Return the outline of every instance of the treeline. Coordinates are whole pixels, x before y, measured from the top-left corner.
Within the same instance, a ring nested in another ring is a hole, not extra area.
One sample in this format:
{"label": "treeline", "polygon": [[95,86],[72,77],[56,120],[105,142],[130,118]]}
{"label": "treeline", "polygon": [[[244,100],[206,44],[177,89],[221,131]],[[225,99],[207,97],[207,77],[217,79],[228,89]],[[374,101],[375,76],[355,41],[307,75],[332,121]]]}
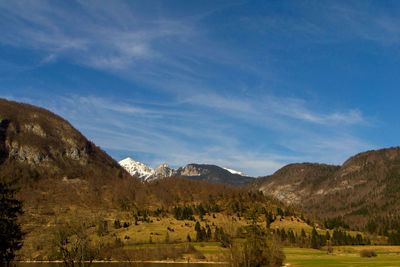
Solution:
{"label": "treeline", "polygon": [[200,203],[199,205],[186,206],[186,205],[182,207],[181,206],[177,206],[173,207],[172,212],[173,215],[175,219],[180,220],[195,220],[193,215],[198,215],[202,221],[202,217],[208,214],[221,212],[221,208],[216,203],[204,205]]}
{"label": "treeline", "polygon": [[250,219],[250,213],[254,211],[257,217],[265,216],[265,217],[269,224],[276,220],[276,216],[294,216],[296,215],[293,209],[287,208],[281,208],[278,203],[266,197],[260,192],[251,192],[234,194],[229,197],[225,198],[214,197],[210,194],[207,200],[203,201],[192,201],[193,204],[184,204],[182,205],[176,204],[171,207],[165,206],[148,208],[147,205],[139,205],[134,202],[124,203],[120,207],[125,211],[130,212],[135,220],[135,224],[141,221],[146,222],[150,222],[149,216],[159,219],[171,215],[178,220],[196,220],[195,215],[202,221],[204,220],[204,216],[207,215],[215,217],[216,214],[221,213],[229,216],[236,217],[239,221],[241,218]]}
{"label": "treeline", "polygon": [[[229,215],[236,215],[243,216],[246,211],[255,206],[277,207],[282,206],[278,201],[263,194],[262,192],[245,188],[237,188],[226,185],[173,177],[138,184],[136,183],[129,184],[129,181],[124,180],[112,186],[114,192],[113,205],[125,211],[129,211],[134,212],[139,209],[152,209],[157,208],[162,209],[166,212],[171,213],[171,207],[176,207],[176,214],[175,218],[187,218],[185,212],[191,213],[189,209],[191,208],[194,215],[199,215],[203,213],[219,212],[223,211]],[[183,209],[187,207],[185,211],[179,209],[179,207]],[[156,214],[156,216],[162,215],[162,211],[160,214]],[[200,210],[202,206],[204,211]]]}
{"label": "treeline", "polygon": [[339,217],[332,218],[328,218],[324,219],[324,227],[331,230],[337,228],[341,228],[348,229],[350,228],[348,224],[347,224],[343,221],[343,217],[341,216],[337,216]]}
{"label": "treeline", "polygon": [[400,220],[395,220],[397,221],[392,221],[391,226],[389,231],[387,228],[384,228],[383,233],[385,235],[388,237],[388,243],[394,245],[400,245]]}
{"label": "treeline", "polygon": [[374,218],[369,220],[365,225],[365,231],[371,234],[378,235],[386,236],[388,239],[388,243],[391,245],[400,245],[400,216],[384,216],[386,217],[381,216],[377,216]]}
{"label": "treeline", "polygon": [[323,234],[319,234],[315,227],[312,232],[307,234],[303,228],[299,235],[292,230],[291,229],[287,230],[283,229],[277,229],[273,231],[284,244],[294,246],[303,247],[307,247],[317,249],[329,245],[333,246],[344,245],[368,245],[372,243],[368,237],[364,237],[359,233],[354,236],[350,234],[345,231],[336,229],[332,231],[332,235],[328,230]]}

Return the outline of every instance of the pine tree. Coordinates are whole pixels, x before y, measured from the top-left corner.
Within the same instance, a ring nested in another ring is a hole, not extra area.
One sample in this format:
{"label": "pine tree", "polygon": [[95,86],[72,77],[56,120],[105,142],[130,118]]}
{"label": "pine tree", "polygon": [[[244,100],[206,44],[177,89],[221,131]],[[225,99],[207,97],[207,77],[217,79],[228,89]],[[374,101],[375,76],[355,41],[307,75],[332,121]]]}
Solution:
{"label": "pine tree", "polygon": [[291,230],[290,229],[288,233],[289,241],[291,244],[295,244],[296,242],[296,238],[293,231]]}
{"label": "pine tree", "polygon": [[305,238],[306,236],[306,234],[303,228],[302,227],[301,233],[301,237]]}
{"label": "pine tree", "polygon": [[287,235],[284,228],[283,227],[280,233],[282,243],[283,242],[287,239]]}
{"label": "pine tree", "polygon": [[331,238],[329,231],[326,231],[326,235],[324,236],[326,236],[326,240],[330,240]]}
{"label": "pine tree", "polygon": [[209,225],[207,225],[206,228],[207,228],[206,232],[206,236],[207,240],[210,240],[212,236],[212,234],[211,229]]}
{"label": "pine tree", "polygon": [[315,228],[313,228],[311,236],[311,247],[315,249],[318,249],[320,247],[319,236]]}
{"label": "pine tree", "polygon": [[22,240],[23,234],[20,225],[17,221],[17,216],[22,214],[22,203],[14,198],[14,194],[18,191],[15,188],[16,181],[7,182],[5,179],[0,179],[0,264],[6,264],[8,267],[15,256],[15,252],[22,247]]}

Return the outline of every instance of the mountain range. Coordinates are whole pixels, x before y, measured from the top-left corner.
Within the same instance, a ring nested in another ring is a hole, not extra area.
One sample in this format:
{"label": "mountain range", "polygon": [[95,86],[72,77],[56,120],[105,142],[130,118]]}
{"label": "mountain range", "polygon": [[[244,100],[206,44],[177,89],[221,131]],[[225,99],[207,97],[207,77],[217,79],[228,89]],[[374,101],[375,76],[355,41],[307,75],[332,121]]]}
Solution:
{"label": "mountain range", "polygon": [[[164,190],[155,188],[178,183],[177,177],[209,182],[220,183],[237,186],[245,186],[249,189],[260,190],[266,195],[278,199],[282,202],[317,218],[340,218],[347,223],[361,229],[374,222],[378,228],[400,221],[400,158],[400,147],[395,147],[364,152],[351,157],[340,166],[314,163],[296,163],[285,166],[271,175],[253,178],[214,165],[192,164],[174,169],[165,164],[154,170],[131,159],[125,159],[119,164],[105,152],[87,139],[66,120],[45,109],[26,104],[0,99],[0,172],[2,177],[19,178],[21,186],[21,197],[26,203],[27,214],[38,211],[36,207],[37,203],[46,203],[55,209],[62,205],[67,206],[101,202],[102,207],[118,205],[127,201],[146,202],[149,198],[141,197],[146,191],[139,179],[133,179],[131,174],[147,181],[157,181],[148,185],[154,190],[159,190],[152,197],[173,197],[183,192],[184,185],[177,188],[171,196]],[[170,179],[158,179],[164,177],[174,177]],[[205,187],[213,185],[209,183]]]}
{"label": "mountain range", "polygon": [[244,173],[230,169],[220,167],[215,165],[199,164],[189,164],[183,167],[180,167],[176,169],[171,168],[168,164],[164,163],[155,170],[147,166],[128,157],[128,158],[119,161],[119,164],[129,173],[133,176],[141,179],[145,181],[149,181],[169,177],[183,177],[196,180],[223,183],[235,186],[245,186],[251,182],[254,178],[250,177]]}

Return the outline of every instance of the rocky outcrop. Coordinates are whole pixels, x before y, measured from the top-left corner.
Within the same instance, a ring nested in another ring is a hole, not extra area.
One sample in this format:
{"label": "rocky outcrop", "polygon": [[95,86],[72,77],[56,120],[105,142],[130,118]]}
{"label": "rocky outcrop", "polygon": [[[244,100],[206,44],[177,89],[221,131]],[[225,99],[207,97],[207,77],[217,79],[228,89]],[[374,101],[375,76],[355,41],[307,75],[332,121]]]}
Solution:
{"label": "rocky outcrop", "polygon": [[176,175],[176,171],[168,165],[169,164],[164,163],[155,170],[151,178],[152,179],[159,179],[167,177],[171,177]]}
{"label": "rocky outcrop", "polygon": [[189,164],[184,167],[179,167],[176,173],[179,176],[197,176],[206,175],[210,172],[208,168],[205,168],[205,165]]}

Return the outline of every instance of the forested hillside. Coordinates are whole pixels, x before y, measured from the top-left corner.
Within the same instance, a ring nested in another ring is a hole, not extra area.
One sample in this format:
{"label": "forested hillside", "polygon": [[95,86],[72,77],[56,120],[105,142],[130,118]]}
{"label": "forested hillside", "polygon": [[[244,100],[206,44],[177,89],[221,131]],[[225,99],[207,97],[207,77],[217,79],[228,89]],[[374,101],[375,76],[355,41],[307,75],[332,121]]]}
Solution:
{"label": "forested hillside", "polygon": [[400,147],[390,148],[364,152],[356,155],[347,160],[342,166],[335,166],[307,163],[287,165],[270,176],[258,178],[253,184],[253,188],[258,188],[266,194],[274,196],[287,204],[293,205],[311,213],[317,218],[325,221],[326,227],[344,226],[364,230],[372,234],[379,234],[388,236],[392,243],[399,243],[400,225]]}

